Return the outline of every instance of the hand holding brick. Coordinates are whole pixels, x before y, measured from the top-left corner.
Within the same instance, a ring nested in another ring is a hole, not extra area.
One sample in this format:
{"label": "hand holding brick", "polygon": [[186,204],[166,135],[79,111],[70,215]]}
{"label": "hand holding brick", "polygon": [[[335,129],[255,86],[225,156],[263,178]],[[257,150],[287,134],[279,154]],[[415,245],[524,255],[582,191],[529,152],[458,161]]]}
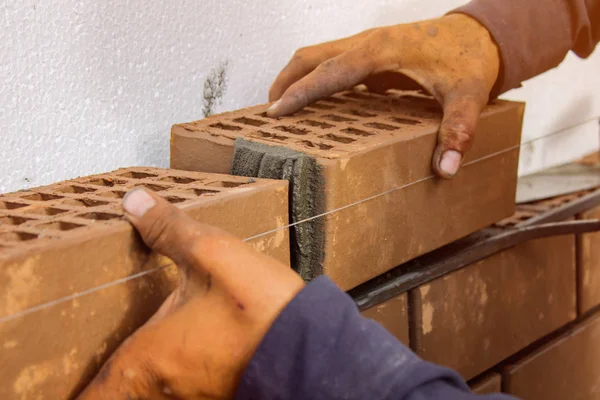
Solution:
{"label": "hand holding brick", "polygon": [[388,89],[413,89],[406,86],[406,80],[392,75],[400,73],[413,79],[433,95],[444,108],[444,118],[439,132],[438,145],[433,158],[433,168],[440,177],[451,178],[456,174],[466,151],[471,147],[479,115],[486,104],[497,78],[500,64],[498,50],[488,31],[474,19],[462,14],[455,14],[432,20],[373,29],[351,37],[299,50],[274,82],[270,92],[270,101],[280,100],[267,112],[272,118],[291,114],[314,102],[364,82],[371,90],[383,92]]}
{"label": "hand holding brick", "polygon": [[239,240],[221,230],[197,222],[163,199],[142,189],[135,189],[124,198],[124,205],[127,215],[146,243],[158,252],[174,260],[179,268],[180,284],[151,319],[123,344],[105,365],[97,377],[79,398],[80,400],[166,397],[173,398],[233,398],[242,373],[258,345],[274,320],[287,304],[303,287],[303,282],[298,275],[275,260],[252,249]]}

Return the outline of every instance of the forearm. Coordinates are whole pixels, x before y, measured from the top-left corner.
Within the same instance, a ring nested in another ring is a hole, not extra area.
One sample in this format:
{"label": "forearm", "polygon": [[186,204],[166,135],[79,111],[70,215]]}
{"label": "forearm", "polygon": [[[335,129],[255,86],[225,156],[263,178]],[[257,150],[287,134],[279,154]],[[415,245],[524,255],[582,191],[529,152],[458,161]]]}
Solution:
{"label": "forearm", "polygon": [[[350,298],[338,289],[327,278],[321,277],[311,283],[292,301],[275,322],[259,347],[245,372],[238,390],[237,400],[255,399],[259,398],[288,400],[319,399],[343,399],[397,400],[402,399],[419,400],[443,398],[449,400],[468,400],[476,398],[456,373],[421,360],[379,325],[361,316]],[[495,395],[488,399],[509,399],[505,396]]]}
{"label": "forearm", "polygon": [[600,0],[474,0],[464,6],[452,11],[452,13],[464,13],[476,19],[486,27],[498,45],[502,62],[502,67],[492,95],[496,96],[509,90],[520,86],[522,82],[559,65],[570,50],[582,57],[590,56],[600,38]]}

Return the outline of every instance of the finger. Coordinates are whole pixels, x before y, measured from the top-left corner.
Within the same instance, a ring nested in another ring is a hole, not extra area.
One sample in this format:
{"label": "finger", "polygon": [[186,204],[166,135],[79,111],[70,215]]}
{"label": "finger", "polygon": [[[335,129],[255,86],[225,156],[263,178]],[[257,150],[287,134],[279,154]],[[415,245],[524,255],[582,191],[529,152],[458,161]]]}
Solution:
{"label": "finger", "polygon": [[362,44],[346,52],[321,64],[311,73],[288,88],[280,100],[272,106],[267,112],[270,117],[276,118],[294,113],[314,102],[355,86],[362,82],[371,74],[375,67],[377,61],[366,44]]}
{"label": "finger", "polygon": [[346,38],[321,44],[300,49],[296,52],[290,61],[277,77],[271,87],[269,93],[269,101],[271,102],[280,99],[284,92],[293,84],[311,72],[322,63],[341,54],[351,48],[373,31],[372,29]]}
{"label": "finger", "polygon": [[240,240],[220,229],[197,222],[173,205],[154,193],[141,189],[134,189],[125,196],[123,204],[127,217],[137,230],[144,241],[150,248],[172,259],[178,265],[183,284],[188,284],[182,289],[184,300],[200,290],[204,291],[209,289],[212,282],[227,282],[226,285],[237,285],[248,286],[246,283],[263,273],[263,281],[279,279],[282,271],[286,274],[293,271],[276,261],[252,249]]}
{"label": "finger", "polygon": [[451,179],[457,174],[465,154],[471,147],[479,117],[482,110],[485,105],[484,97],[476,93],[466,93],[458,91],[446,96],[443,104],[444,114],[438,137],[438,144],[434,154],[432,163],[434,171],[441,177],[447,179]]}
{"label": "finger", "polygon": [[196,263],[196,255],[193,249],[193,244],[211,234],[212,228],[192,220],[182,211],[154,193],[140,188],[136,188],[126,194],[123,200],[123,207],[129,220],[134,226],[147,246],[155,251],[172,259],[178,264],[191,264]]}
{"label": "finger", "polygon": [[182,302],[197,293],[203,293],[210,290],[212,282],[212,268],[214,265],[215,251],[210,251],[211,243],[222,236],[227,237],[225,233],[216,228],[196,222],[176,207],[154,193],[139,188],[128,192],[123,201],[123,207],[129,220],[133,224],[148,247],[157,252],[173,260],[178,268],[180,282],[178,303]]}

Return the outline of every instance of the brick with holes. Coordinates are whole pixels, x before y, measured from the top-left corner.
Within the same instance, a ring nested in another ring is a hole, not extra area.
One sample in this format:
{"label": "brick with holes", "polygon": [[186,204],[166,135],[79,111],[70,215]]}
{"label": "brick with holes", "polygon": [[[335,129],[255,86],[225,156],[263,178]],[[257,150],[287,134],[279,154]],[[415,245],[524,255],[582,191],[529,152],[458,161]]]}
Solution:
{"label": "brick with holes", "polygon": [[[474,144],[459,175],[451,182],[432,177],[431,156],[436,145],[441,109],[432,98],[417,93],[391,92],[383,96],[357,90],[339,94],[312,105],[292,116],[277,120],[266,118],[266,104],[193,122],[175,125],[172,129],[171,148],[171,166],[177,169],[240,174],[237,157],[240,143],[253,143],[280,157],[282,147],[296,158],[298,154],[317,162],[324,183],[320,190],[312,195],[316,199],[324,198],[320,207],[314,207],[309,216],[316,215],[360,202],[324,217],[321,226],[314,228],[310,234],[294,232],[292,246],[294,263],[306,280],[325,272],[344,289],[350,289],[398,265],[511,215],[514,211],[514,205],[520,137],[524,107],[521,103],[495,101],[483,112]],[[307,218],[293,214],[294,206],[307,201],[305,192],[292,195],[292,218],[294,222]],[[305,257],[303,250],[312,246],[308,255],[319,254],[308,267],[297,261]],[[264,169],[263,161],[288,165],[279,157],[264,157],[255,169]]]}
{"label": "brick with holes", "polygon": [[[120,201],[128,189],[141,186],[157,192],[196,219],[222,228],[241,238],[250,237],[285,226],[288,220],[288,182],[192,172],[147,168],[130,168],[0,196],[0,365],[4,366],[0,382],[0,399],[68,399],[91,378],[117,345],[146,320],[154,312],[174,286],[176,271],[170,260],[148,253],[130,225],[123,218]],[[287,228],[249,241],[250,245],[289,265],[289,240]],[[139,278],[120,283],[122,279],[140,274]]]}

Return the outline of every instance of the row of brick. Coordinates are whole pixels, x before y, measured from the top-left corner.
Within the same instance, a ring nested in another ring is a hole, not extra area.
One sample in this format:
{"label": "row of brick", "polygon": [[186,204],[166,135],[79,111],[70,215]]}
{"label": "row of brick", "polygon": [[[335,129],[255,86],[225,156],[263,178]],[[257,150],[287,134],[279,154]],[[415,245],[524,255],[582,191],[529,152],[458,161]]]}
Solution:
{"label": "row of brick", "polygon": [[[594,361],[600,348],[600,314],[576,325],[563,335],[540,348],[532,350],[509,365],[504,363],[524,349],[570,324],[583,314],[600,306],[600,234],[594,233],[576,237],[572,235],[546,238],[523,243],[410,291],[364,311],[363,315],[378,321],[424,359],[449,367],[459,372],[465,379],[470,380],[499,365],[503,365],[496,374],[486,376],[473,383],[474,390],[480,393],[500,391],[500,375],[505,376],[502,385],[504,390],[526,400],[545,399],[596,399],[600,390],[597,381],[600,370]],[[600,216],[599,208],[582,214],[581,218]]]}
{"label": "row of brick", "polygon": [[496,371],[485,375],[471,383],[471,387],[474,392],[480,394],[496,393],[503,391],[523,400],[562,400],[566,399],[581,400],[594,400],[600,398],[600,366],[597,361],[600,356],[600,313],[596,312],[587,318],[571,326],[564,332],[538,346],[528,349],[510,362],[497,368]]}

